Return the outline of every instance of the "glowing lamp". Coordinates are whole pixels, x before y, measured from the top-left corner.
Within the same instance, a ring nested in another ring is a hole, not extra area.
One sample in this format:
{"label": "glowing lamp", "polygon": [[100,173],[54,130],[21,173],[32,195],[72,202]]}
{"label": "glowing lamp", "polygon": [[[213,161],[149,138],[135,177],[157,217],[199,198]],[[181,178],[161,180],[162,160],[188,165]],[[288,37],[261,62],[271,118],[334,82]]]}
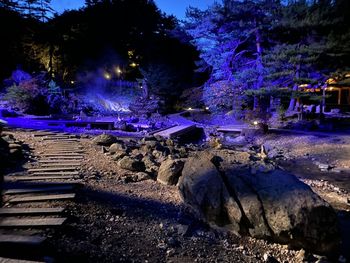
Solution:
{"label": "glowing lamp", "polygon": [[259,123],[258,121],[254,121],[253,123],[256,127]]}
{"label": "glowing lamp", "polygon": [[122,72],[122,70],[118,67],[116,67],[115,70],[116,74],[120,75]]}
{"label": "glowing lamp", "polygon": [[73,81],[70,81],[71,84],[75,84],[75,81],[71,80]]}
{"label": "glowing lamp", "polygon": [[129,65],[134,68],[137,67],[137,64],[134,62]]}
{"label": "glowing lamp", "polygon": [[209,107],[204,108],[207,110],[209,110]]}
{"label": "glowing lamp", "polygon": [[111,75],[107,73],[105,73],[104,76],[105,79],[110,80],[111,79]]}
{"label": "glowing lamp", "polygon": [[301,88],[305,88],[309,87],[309,84],[302,84],[298,86]]}
{"label": "glowing lamp", "polygon": [[191,106],[190,108],[189,106],[188,110],[192,110]]}

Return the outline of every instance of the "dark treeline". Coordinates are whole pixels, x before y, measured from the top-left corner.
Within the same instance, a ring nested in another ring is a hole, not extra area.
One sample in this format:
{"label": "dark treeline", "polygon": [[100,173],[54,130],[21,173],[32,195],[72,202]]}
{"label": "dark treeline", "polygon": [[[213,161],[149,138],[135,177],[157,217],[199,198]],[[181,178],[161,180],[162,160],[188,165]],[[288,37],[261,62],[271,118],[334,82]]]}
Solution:
{"label": "dark treeline", "polygon": [[[69,86],[78,78],[92,71],[98,71],[110,78],[122,78],[128,80],[136,80],[136,78],[147,78],[151,90],[157,94],[166,94],[172,98],[178,97],[182,90],[192,84],[194,64],[196,52],[193,46],[178,39],[172,34],[182,35],[180,31],[176,30],[178,22],[174,17],[163,14],[156,6],[153,1],[141,0],[124,1],[120,0],[113,1],[86,1],[86,6],[79,10],[68,11],[48,19],[39,12],[46,8],[50,11],[48,6],[38,7],[34,1],[28,1],[33,5],[29,11],[25,2],[5,1],[0,4],[0,34],[2,38],[0,79],[4,79],[10,76],[12,71],[19,67],[29,73],[44,71],[61,86]],[[156,70],[157,74],[152,73]]]}

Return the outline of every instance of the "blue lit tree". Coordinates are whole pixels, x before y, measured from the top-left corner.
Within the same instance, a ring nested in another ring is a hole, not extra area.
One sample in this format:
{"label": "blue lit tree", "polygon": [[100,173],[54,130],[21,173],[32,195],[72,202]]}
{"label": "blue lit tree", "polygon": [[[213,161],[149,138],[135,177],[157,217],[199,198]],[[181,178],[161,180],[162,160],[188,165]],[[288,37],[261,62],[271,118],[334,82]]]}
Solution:
{"label": "blue lit tree", "polygon": [[[194,9],[189,9],[188,13],[189,21],[186,26],[188,34],[192,36],[192,42],[200,52],[199,70],[210,70],[210,80],[206,84],[204,93],[206,102],[211,106],[216,106],[220,105],[221,109],[230,109],[233,105],[237,105],[236,100],[242,100],[245,91],[251,89],[258,90],[264,87],[264,76],[266,72],[263,60],[264,45],[268,45],[267,41],[267,33],[274,24],[277,19],[277,13],[280,7],[279,1],[239,1],[233,0],[229,1],[225,1],[223,6],[216,4],[204,12]],[[254,108],[256,108],[258,103],[258,97],[254,96]],[[217,87],[222,83],[222,89]],[[222,103],[217,102],[222,98]],[[215,97],[215,102],[211,100]]]}

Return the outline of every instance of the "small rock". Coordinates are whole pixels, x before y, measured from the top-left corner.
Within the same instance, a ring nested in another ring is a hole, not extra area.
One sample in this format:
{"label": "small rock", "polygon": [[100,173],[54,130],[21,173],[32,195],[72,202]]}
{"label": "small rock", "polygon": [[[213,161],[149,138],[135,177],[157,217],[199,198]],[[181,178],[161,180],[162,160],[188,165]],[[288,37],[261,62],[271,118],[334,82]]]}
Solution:
{"label": "small rock", "polygon": [[122,168],[123,169],[131,171],[138,171],[140,172],[145,171],[145,166],[143,162],[141,161],[139,161],[128,156],[124,156],[121,160],[118,161],[118,166]]}
{"label": "small rock", "polygon": [[142,172],[138,172],[136,175],[136,180],[137,182],[151,179],[151,177],[146,173]]}
{"label": "small rock", "polygon": [[127,156],[127,155],[126,151],[122,150],[119,151],[114,153],[112,157],[113,159],[113,160],[117,161],[121,159],[126,156]]}
{"label": "small rock", "polygon": [[97,145],[109,146],[116,142],[117,142],[117,138],[115,136],[107,134],[101,134],[93,139],[93,143]]}
{"label": "small rock", "polygon": [[121,143],[113,143],[109,148],[109,152],[112,154],[114,154],[120,151],[125,151],[126,149],[125,145]]}

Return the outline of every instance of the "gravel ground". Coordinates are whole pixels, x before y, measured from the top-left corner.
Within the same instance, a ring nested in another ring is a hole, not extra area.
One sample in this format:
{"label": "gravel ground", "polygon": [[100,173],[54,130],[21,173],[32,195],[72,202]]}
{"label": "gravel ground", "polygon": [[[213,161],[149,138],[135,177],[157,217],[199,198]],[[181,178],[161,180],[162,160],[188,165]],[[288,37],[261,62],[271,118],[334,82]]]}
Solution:
{"label": "gravel ground", "polygon": [[[114,161],[102,151],[101,147],[92,145],[90,138],[84,138],[80,140],[86,152],[86,156],[82,163],[81,171],[82,177],[81,186],[77,191],[77,197],[75,202],[66,202],[69,221],[64,227],[56,230],[48,230],[43,233],[49,237],[47,247],[48,251],[60,262],[75,262],[79,261],[92,262],[302,262],[306,260],[310,262],[321,261],[322,257],[306,253],[302,250],[290,250],[287,245],[272,244],[266,241],[243,237],[238,237],[218,229],[212,229],[205,224],[196,220],[188,208],[181,201],[176,187],[159,185],[156,181],[150,180],[134,183],[127,183],[124,179],[128,172],[119,169]],[[321,138],[315,143],[315,138],[309,137],[301,138],[300,136],[276,137],[264,138],[265,141],[273,141],[281,147],[289,149],[288,154],[295,160],[313,155],[321,160],[331,160],[344,167],[350,166],[350,158],[344,155],[350,154],[349,138]],[[347,201],[348,192],[331,183],[314,178],[303,180],[308,184],[318,193],[336,208],[345,212],[350,210]],[[30,132],[14,131],[15,137],[23,141],[33,149],[33,157],[38,156],[45,150],[49,143],[33,137]]]}

